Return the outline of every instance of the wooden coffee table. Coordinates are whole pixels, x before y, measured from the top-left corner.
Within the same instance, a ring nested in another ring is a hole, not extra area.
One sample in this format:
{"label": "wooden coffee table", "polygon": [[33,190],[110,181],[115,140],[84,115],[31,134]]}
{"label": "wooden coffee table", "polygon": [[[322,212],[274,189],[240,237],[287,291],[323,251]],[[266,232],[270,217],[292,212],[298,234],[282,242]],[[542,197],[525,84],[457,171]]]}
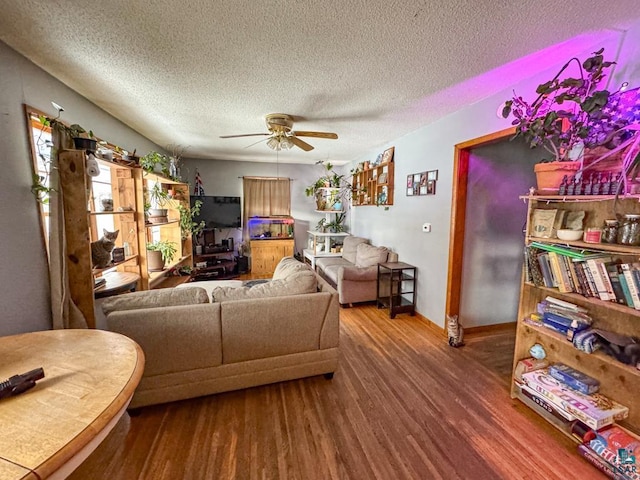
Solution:
{"label": "wooden coffee table", "polygon": [[120,334],[99,330],[68,329],[36,332],[0,338],[0,381],[40,367],[44,369],[45,377],[37,382],[35,387],[16,396],[0,400],[0,477],[7,480],[26,479],[65,478],[83,462],[105,438],[124,414],[143,373],[144,355],[140,347],[130,339]]}

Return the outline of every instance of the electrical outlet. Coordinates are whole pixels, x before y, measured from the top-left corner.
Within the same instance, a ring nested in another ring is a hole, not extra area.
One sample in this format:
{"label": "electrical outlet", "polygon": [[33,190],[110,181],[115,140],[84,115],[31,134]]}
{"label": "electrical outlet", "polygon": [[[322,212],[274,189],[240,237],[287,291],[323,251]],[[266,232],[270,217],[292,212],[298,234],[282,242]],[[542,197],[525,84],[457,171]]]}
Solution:
{"label": "electrical outlet", "polygon": [[431,224],[429,223],[424,223],[422,226],[422,232],[426,233],[430,233],[431,231]]}

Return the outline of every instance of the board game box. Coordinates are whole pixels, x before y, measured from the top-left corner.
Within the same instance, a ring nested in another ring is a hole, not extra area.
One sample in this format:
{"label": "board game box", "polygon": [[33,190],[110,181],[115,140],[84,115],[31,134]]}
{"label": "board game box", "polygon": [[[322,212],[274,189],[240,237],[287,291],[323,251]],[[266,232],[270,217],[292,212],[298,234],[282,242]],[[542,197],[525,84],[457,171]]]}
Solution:
{"label": "board game box", "polygon": [[598,393],[586,395],[570,388],[548,374],[548,369],[542,369],[522,374],[525,384],[564,410],[570,413],[590,427],[596,430],[628,417],[629,411],[628,407],[622,405]]}

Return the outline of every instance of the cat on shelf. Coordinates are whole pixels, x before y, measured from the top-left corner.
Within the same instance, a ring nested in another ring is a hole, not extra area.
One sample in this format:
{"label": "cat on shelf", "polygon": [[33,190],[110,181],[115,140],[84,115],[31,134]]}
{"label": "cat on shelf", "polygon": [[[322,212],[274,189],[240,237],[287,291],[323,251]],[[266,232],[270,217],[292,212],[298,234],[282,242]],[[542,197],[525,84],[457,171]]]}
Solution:
{"label": "cat on shelf", "polygon": [[91,242],[91,252],[93,268],[99,269],[106,268],[111,263],[112,259],[111,253],[115,246],[115,241],[118,235],[119,231],[110,232],[103,228],[103,235],[98,241]]}

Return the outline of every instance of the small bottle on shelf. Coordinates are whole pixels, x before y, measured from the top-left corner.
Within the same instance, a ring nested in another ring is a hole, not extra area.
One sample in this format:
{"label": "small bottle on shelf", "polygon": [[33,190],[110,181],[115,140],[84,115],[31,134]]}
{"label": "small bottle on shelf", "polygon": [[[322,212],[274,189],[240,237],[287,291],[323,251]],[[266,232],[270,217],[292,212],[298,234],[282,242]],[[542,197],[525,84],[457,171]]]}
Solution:
{"label": "small bottle on shelf", "polygon": [[566,194],[570,196],[574,195],[575,189],[575,177],[571,177],[569,181],[568,181]]}
{"label": "small bottle on shelf", "polygon": [[567,194],[567,190],[568,176],[564,175],[561,182],[560,187],[559,185],[558,195],[563,196]]}
{"label": "small bottle on shelf", "polygon": [[593,180],[593,174],[591,174],[586,182],[584,186],[584,195],[590,195],[592,194]]}
{"label": "small bottle on shelf", "polygon": [[604,176],[606,177],[603,182],[601,190],[601,194],[604,195],[610,195],[611,193],[612,179],[612,174],[613,173],[609,172]]}
{"label": "small bottle on shelf", "polygon": [[593,183],[592,190],[592,195],[600,195],[601,193],[602,181],[602,177],[600,172],[599,172],[596,179]]}

